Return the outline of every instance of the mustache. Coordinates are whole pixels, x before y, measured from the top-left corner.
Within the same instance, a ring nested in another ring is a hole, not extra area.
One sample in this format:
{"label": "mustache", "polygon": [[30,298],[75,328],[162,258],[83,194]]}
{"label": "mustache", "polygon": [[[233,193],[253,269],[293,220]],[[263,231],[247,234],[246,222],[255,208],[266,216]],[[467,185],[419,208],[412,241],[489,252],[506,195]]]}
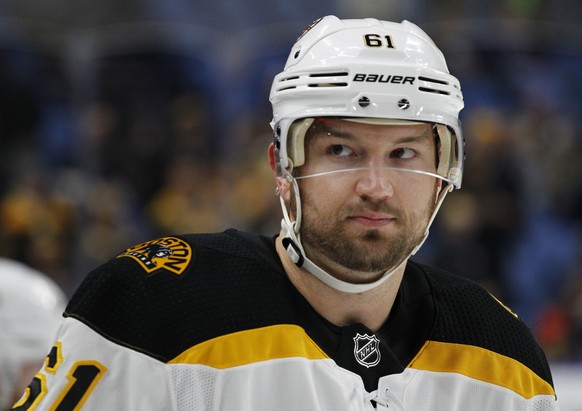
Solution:
{"label": "mustache", "polygon": [[369,212],[378,212],[388,214],[396,218],[403,218],[403,213],[401,209],[396,207],[390,203],[383,200],[375,200],[367,198],[362,198],[359,204],[347,207],[343,210],[346,215]]}

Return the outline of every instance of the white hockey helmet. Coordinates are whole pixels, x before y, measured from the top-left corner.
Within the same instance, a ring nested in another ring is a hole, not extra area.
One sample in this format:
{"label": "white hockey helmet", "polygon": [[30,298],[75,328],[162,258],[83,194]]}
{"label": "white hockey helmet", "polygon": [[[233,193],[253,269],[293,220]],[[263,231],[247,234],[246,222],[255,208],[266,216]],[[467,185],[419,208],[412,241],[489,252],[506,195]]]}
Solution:
{"label": "white hockey helmet", "polygon": [[373,124],[431,124],[438,141],[438,164],[436,174],[422,172],[439,178],[445,183],[439,193],[434,211],[427,225],[423,238],[410,255],[418,250],[428,235],[428,231],[447,193],[461,186],[464,155],[464,143],[458,114],[464,105],[459,81],[450,74],[443,54],[423,30],[408,21],[398,23],[368,19],[355,19],[341,20],[334,16],[326,16],[312,23],[301,35],[292,48],[284,68],[274,79],[269,97],[273,108],[274,153],[277,176],[288,180],[294,185],[295,209],[292,216],[281,196],[283,244],[293,262],[309,271],[326,284],[340,291],[354,293],[363,292],[378,286],[393,274],[399,266],[391,267],[377,281],[367,284],[352,284],[337,279],[313,263],[305,254],[301,241],[301,205],[299,189],[291,170],[305,163],[304,143],[305,135],[317,117],[334,117]]}
{"label": "white hockey helmet", "polygon": [[43,274],[21,263],[0,257],[0,409],[8,409],[14,399],[13,395],[26,387],[18,387],[19,380],[22,367],[31,363],[38,363],[39,370],[44,357],[48,354],[55,337],[62,313],[65,307],[65,295],[57,285],[49,278]]}
{"label": "white hockey helmet", "polygon": [[271,87],[270,98],[273,108],[273,126],[275,134],[275,147],[279,171],[304,164],[303,141],[306,129],[295,120],[327,116],[368,119],[389,124],[391,120],[434,123],[442,145],[438,173],[445,181],[460,189],[463,169],[464,145],[458,114],[464,105],[459,81],[449,73],[444,56],[424,31],[409,21],[398,23],[368,19],[341,20],[334,16],[327,16],[312,23],[302,34],[292,48],[283,71],[276,76]]}

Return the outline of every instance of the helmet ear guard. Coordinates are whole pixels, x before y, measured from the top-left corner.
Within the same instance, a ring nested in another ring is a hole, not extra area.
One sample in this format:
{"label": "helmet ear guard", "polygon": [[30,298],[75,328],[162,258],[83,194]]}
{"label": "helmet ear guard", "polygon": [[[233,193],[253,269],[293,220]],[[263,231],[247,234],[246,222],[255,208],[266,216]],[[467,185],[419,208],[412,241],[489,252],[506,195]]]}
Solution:
{"label": "helmet ear guard", "polygon": [[308,130],[314,122],[314,118],[307,118],[292,123],[289,128],[288,149],[288,156],[292,159],[294,167],[302,166],[305,162],[305,136]]}
{"label": "helmet ear guard", "polygon": [[459,151],[457,145],[453,143],[459,140],[454,135],[450,128],[442,124],[436,124],[436,133],[439,139],[440,145],[437,174],[444,177],[448,181],[457,189],[461,187],[461,183],[462,171],[460,161],[462,164],[462,159],[459,159]]}

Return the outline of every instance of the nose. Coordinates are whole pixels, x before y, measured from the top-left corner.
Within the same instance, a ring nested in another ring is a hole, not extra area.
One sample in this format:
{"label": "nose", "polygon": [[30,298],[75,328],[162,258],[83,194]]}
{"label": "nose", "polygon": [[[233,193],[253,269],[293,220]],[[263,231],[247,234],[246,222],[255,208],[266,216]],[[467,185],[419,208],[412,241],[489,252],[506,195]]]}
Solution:
{"label": "nose", "polygon": [[382,199],[391,198],[394,194],[394,188],[390,176],[390,170],[381,166],[371,166],[359,171],[359,176],[356,185],[356,192],[359,196],[374,199]]}

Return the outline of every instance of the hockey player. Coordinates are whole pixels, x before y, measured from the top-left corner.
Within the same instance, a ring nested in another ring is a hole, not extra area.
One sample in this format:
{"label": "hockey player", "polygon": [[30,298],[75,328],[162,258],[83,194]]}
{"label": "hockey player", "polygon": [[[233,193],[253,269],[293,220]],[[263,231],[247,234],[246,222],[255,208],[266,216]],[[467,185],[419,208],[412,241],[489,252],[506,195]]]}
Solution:
{"label": "hockey player", "polygon": [[293,46],[284,70],[275,77],[271,91],[274,138],[268,152],[283,210],[282,231],[273,238],[231,230],[216,234],[168,236],[131,247],[89,274],[68,305],[57,340],[42,369],[14,410],[376,410],[557,410],[550,372],[545,356],[522,321],[481,287],[463,278],[409,260],[423,242],[441,203],[450,191],[461,186],[464,154],[458,115],[464,104],[458,80],[450,75],[442,54],[423,31],[409,22],[393,23],[371,19],[341,20],[330,15],[310,25]]}
{"label": "hockey player", "polygon": [[0,410],[5,411],[18,399],[41,366],[54,341],[62,313],[65,307],[65,297],[62,291],[53,281],[43,274],[19,262],[0,257]]}

